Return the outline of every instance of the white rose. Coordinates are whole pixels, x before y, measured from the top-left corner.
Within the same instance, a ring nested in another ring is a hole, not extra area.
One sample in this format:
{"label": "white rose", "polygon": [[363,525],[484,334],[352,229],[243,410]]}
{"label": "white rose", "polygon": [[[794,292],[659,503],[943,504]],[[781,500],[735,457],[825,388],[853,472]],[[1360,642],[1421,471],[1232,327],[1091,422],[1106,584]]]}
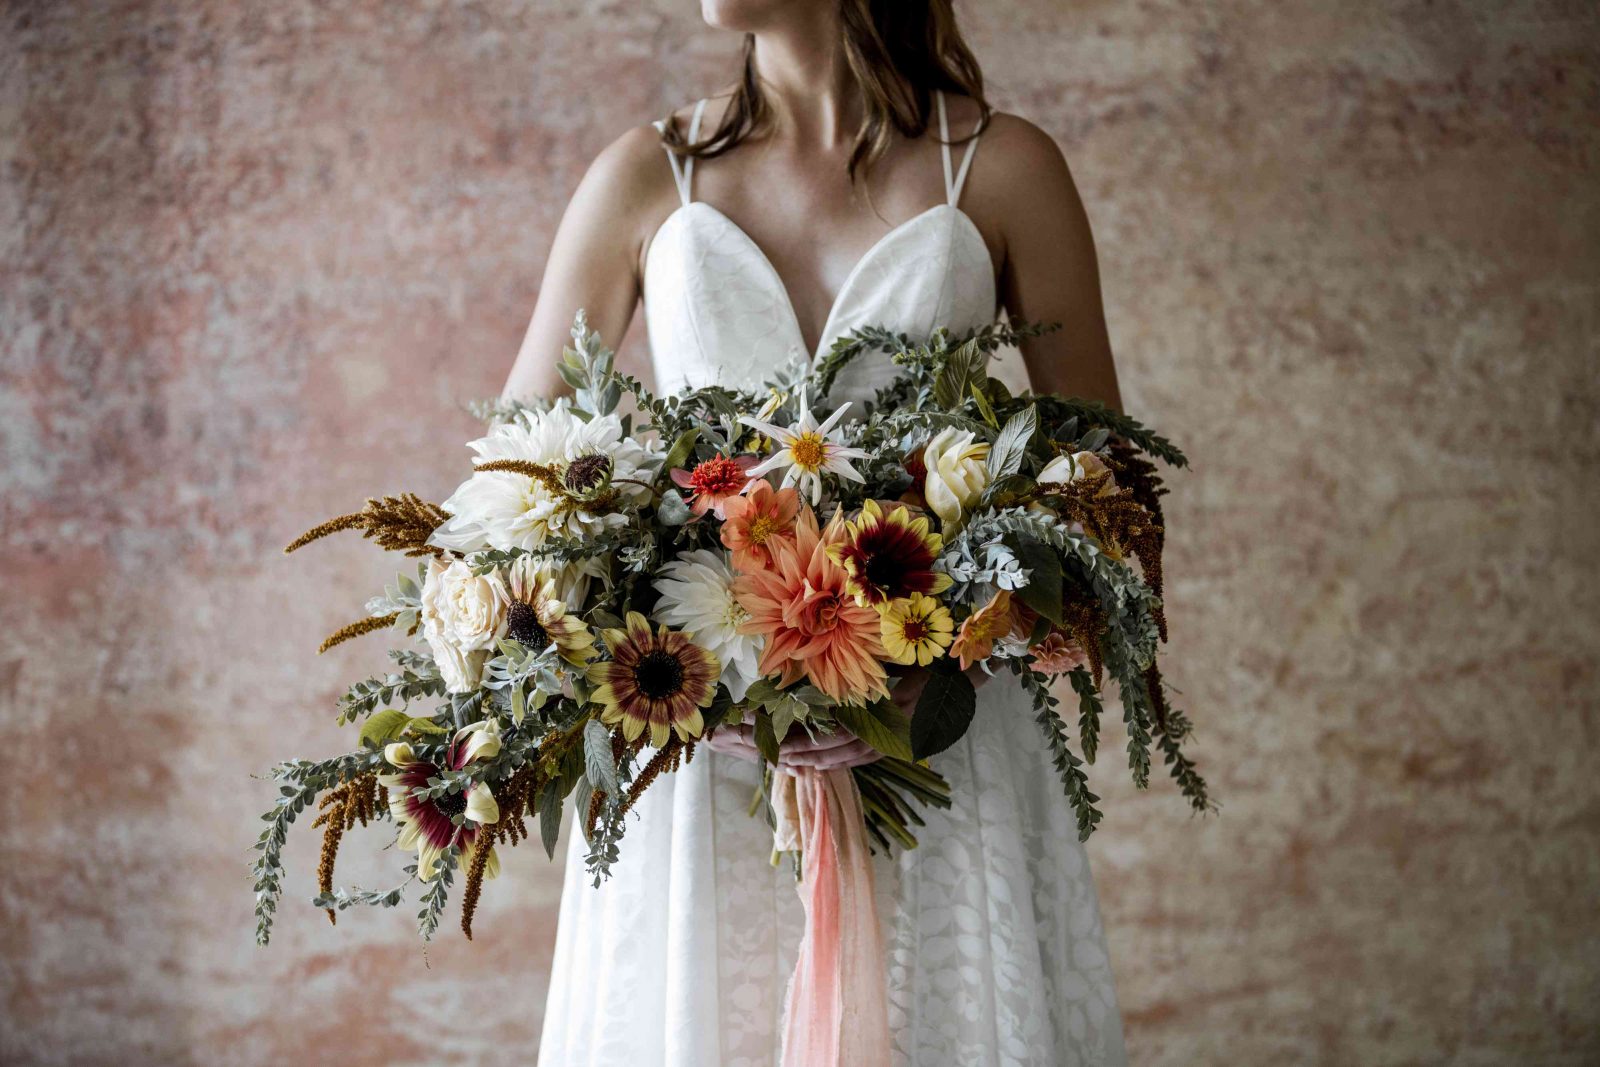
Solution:
{"label": "white rose", "polygon": [[990,447],[988,443],[976,440],[972,432],[958,430],[952,427],[942,431],[931,440],[924,450],[923,457],[926,469],[925,496],[930,507],[944,523],[951,524],[959,521],[964,511],[975,503],[990,481],[987,463]]}
{"label": "white rose", "polygon": [[[1049,462],[1040,473],[1037,480],[1040,484],[1051,483],[1061,483],[1070,484],[1091,476],[1098,476],[1110,469],[1096,453],[1089,451],[1081,451],[1070,455],[1059,456]],[[1114,480],[1108,480],[1102,492],[1109,491],[1115,488]]]}
{"label": "white rose", "polygon": [[507,623],[508,596],[500,581],[492,575],[476,576],[465,562],[458,561],[447,564],[434,560],[429,563],[421,597],[422,629],[450,692],[471,692],[479,687],[483,665],[498,639],[504,635]]}

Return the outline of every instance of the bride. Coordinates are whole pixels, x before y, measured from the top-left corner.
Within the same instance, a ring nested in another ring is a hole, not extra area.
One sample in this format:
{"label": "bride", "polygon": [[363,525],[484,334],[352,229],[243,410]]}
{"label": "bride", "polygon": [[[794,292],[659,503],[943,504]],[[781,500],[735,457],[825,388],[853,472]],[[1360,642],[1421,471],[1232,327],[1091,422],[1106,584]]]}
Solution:
{"label": "bride", "polygon": [[[530,327],[506,388],[509,395],[553,395],[562,389],[554,365],[578,307],[604,338],[621,338],[642,299],[657,387],[756,386],[794,359],[816,358],[839,336],[868,323],[924,337],[937,324],[959,331],[990,322],[1002,308],[1014,318],[1065,325],[1022,348],[1033,387],[1120,404],[1089,227],[1068,167],[1050,137],[1022,119],[989,109],[979,68],[956,27],[950,0],[701,0],[707,22],[745,34],[743,74],[731,88],[621,136],[595,160],[560,224]],[[894,1067],[1117,1064],[1125,1061],[1115,993],[1088,862],[1022,688],[1003,676],[986,682],[970,733],[934,763],[955,791],[951,811],[927,810],[918,848],[876,858],[875,882],[886,960]],[[760,774],[748,741],[725,729],[719,745],[645,793],[613,877],[596,890],[585,877],[581,835],[572,836],[539,1063],[551,1067],[771,1067],[779,1062],[785,993],[805,921],[789,865],[770,866],[771,830],[748,810]],[[870,757],[863,744],[849,739],[787,743],[783,760],[796,766],[847,766]],[[885,357],[848,366],[829,400],[866,402],[896,369]],[[913,707],[921,679],[908,676],[895,689],[903,708]]]}

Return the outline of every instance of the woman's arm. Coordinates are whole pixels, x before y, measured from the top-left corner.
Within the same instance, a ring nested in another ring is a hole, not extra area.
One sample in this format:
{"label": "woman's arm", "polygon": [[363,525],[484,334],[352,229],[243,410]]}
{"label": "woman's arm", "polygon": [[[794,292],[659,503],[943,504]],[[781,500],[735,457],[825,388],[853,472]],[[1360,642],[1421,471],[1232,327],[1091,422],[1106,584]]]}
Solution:
{"label": "woman's arm", "polygon": [[991,131],[985,135],[973,163],[973,191],[980,194],[987,217],[998,219],[1005,252],[1000,278],[1001,301],[1011,318],[1032,323],[1062,323],[1061,329],[1023,343],[1022,351],[1033,389],[1098,400],[1121,411],[1121,397],[1105,320],[1096,253],[1086,212],[1064,157],[1052,139],[1032,124],[1011,115],[996,115]]}
{"label": "woman's arm", "polygon": [[512,398],[551,397],[567,391],[555,369],[577,310],[585,309],[590,326],[610,345],[618,344],[628,328],[641,291],[640,265],[645,242],[677,202],[669,167],[654,128],[640,127],[625,134],[597,156],[574,194],[555,235],[531,321],[502,394]]}

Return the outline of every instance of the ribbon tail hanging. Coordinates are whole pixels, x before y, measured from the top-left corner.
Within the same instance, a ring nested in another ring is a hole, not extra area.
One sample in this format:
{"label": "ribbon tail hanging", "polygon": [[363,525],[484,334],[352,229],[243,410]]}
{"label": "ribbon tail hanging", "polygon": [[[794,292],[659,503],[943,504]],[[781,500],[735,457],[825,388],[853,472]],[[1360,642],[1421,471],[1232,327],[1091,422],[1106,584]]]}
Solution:
{"label": "ribbon tail hanging", "polygon": [[786,1002],[782,1067],[888,1067],[890,1051],[886,998],[887,976],[874,894],[873,871],[858,791],[850,769],[820,771],[802,768],[778,778],[773,799],[778,818],[777,847],[799,845],[803,871],[798,891],[806,912],[806,927]]}

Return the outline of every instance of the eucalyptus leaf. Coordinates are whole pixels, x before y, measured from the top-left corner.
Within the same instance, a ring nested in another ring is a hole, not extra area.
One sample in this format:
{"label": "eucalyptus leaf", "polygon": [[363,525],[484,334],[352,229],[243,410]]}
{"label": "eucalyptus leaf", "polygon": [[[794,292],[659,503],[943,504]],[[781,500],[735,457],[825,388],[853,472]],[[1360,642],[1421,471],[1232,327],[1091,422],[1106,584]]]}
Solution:
{"label": "eucalyptus leaf", "polygon": [[682,526],[692,518],[691,509],[676,489],[670,489],[664,493],[657,507],[657,517],[665,526]]}

